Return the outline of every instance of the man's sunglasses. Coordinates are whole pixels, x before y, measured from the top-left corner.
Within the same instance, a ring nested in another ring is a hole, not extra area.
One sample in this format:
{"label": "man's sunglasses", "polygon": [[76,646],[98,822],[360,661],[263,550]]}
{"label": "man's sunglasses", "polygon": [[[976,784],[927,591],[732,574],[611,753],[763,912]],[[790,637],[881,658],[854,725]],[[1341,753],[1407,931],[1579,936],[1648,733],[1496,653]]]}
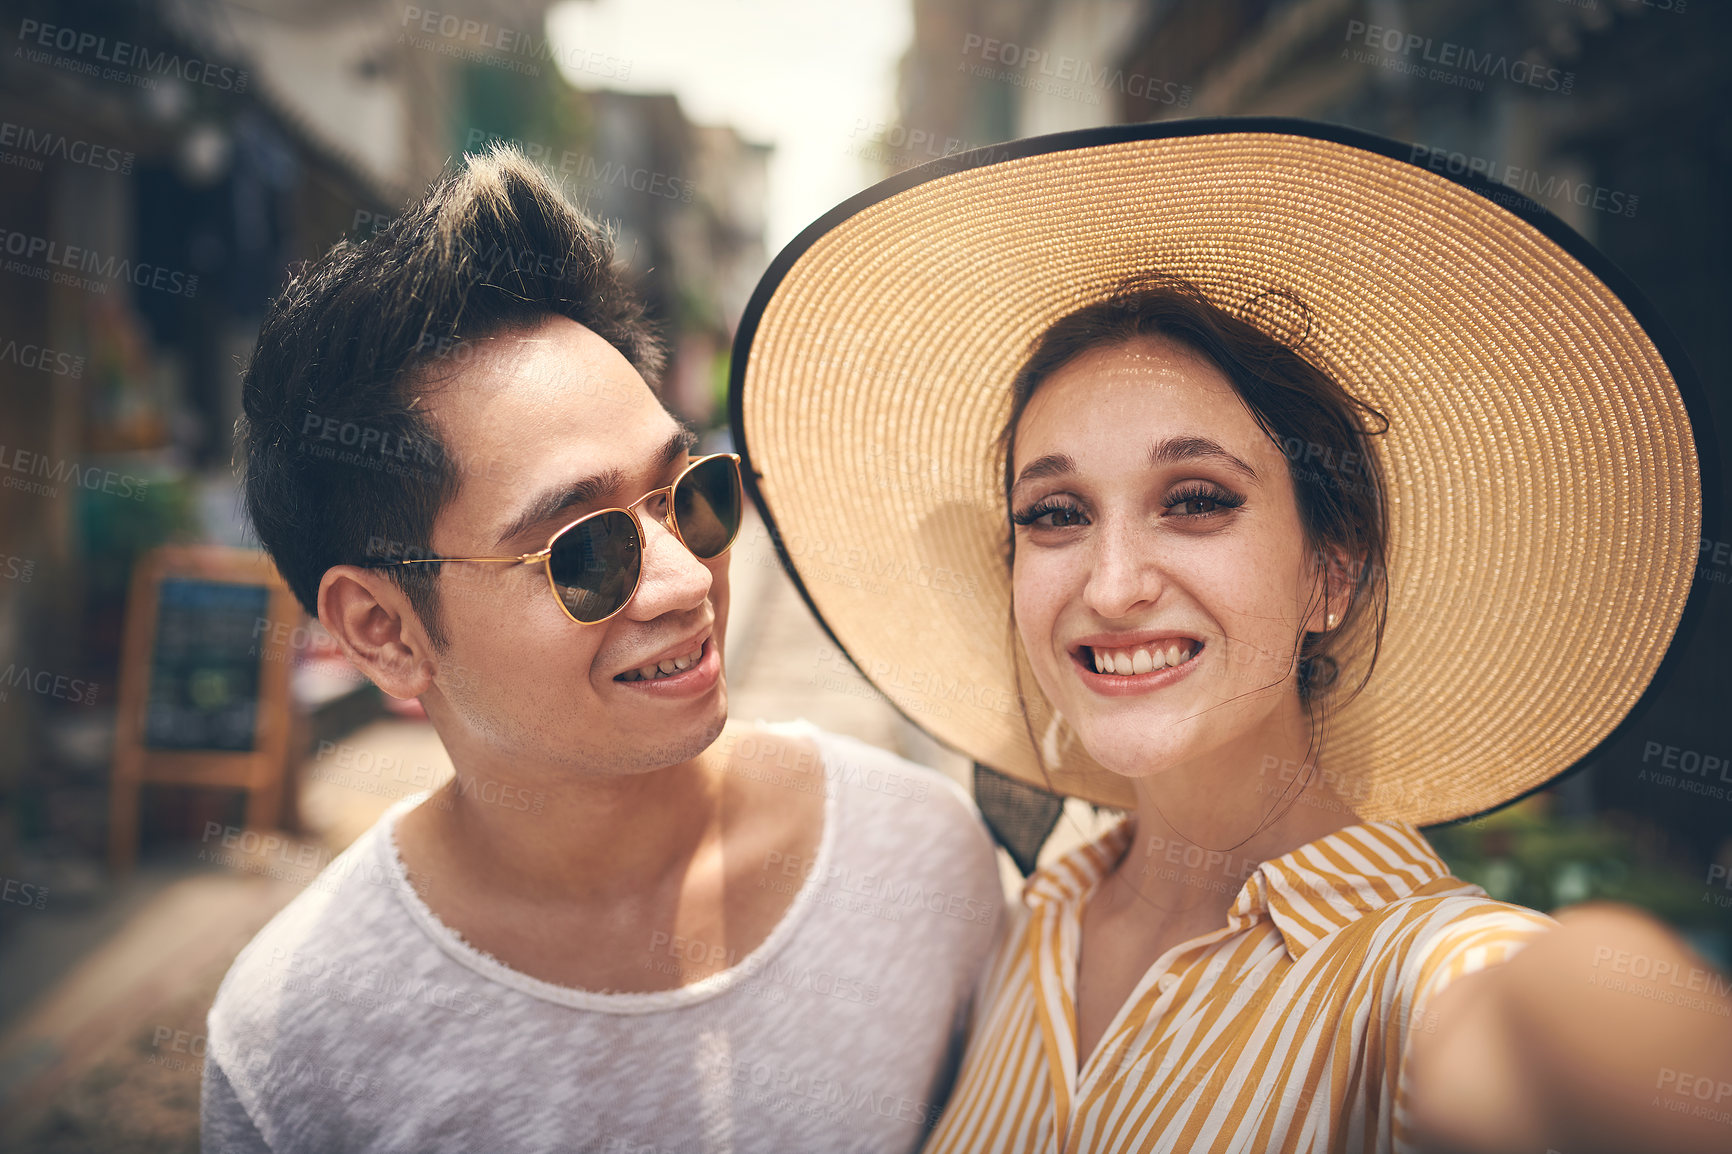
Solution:
{"label": "man's sunglasses", "polygon": [[588,514],[555,531],[544,550],[515,557],[426,557],[385,563],[394,564],[485,562],[508,564],[544,564],[552,593],[569,619],[581,624],[603,623],[624,608],[637,590],[641,575],[644,534],[636,507],[650,501],[648,512],[700,559],[712,560],[727,550],[735,540],[742,521],[743,493],[738,454],[726,453],[704,457],[692,462],[673,483],[646,494],[625,508],[611,508]]}

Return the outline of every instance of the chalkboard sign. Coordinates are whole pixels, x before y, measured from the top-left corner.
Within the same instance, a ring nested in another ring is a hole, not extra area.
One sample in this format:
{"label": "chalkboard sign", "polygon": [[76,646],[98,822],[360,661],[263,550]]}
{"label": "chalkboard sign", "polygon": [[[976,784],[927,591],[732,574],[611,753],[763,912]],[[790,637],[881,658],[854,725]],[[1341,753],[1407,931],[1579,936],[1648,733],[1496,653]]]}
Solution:
{"label": "chalkboard sign", "polygon": [[261,668],[259,638],[269,617],[270,587],[171,577],[160,581],[143,742],[148,749],[251,751],[255,746]]}
{"label": "chalkboard sign", "polygon": [[124,633],[110,811],[110,862],[117,872],[128,868],[137,850],[139,789],[153,783],[238,788],[248,790],[247,824],[261,829],[274,827],[283,795],[293,716],[290,700],[291,640],[304,617],[268,558],[263,553],[210,546],[160,548],[141,558],[133,574]]}

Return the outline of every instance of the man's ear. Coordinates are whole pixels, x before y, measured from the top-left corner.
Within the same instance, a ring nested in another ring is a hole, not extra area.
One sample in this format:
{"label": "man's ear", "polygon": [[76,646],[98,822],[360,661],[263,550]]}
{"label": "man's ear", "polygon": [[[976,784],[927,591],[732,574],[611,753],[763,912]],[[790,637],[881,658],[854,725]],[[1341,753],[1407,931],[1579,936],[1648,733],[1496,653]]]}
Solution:
{"label": "man's ear", "polygon": [[432,687],[437,666],[436,655],[418,617],[400,586],[376,570],[341,564],[328,569],[322,577],[318,594],[319,620],[349,660],[383,691],[399,699],[417,698]]}

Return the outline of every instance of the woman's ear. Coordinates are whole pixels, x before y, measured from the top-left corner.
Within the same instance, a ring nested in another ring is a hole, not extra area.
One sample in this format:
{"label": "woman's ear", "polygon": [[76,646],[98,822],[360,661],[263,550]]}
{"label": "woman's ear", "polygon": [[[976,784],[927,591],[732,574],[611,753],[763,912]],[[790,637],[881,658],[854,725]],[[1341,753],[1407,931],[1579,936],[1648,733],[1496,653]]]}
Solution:
{"label": "woman's ear", "polygon": [[321,580],[318,596],[319,621],[352,663],[385,693],[400,699],[418,698],[432,686],[438,663],[431,643],[404,591],[396,583],[376,570],[341,564],[328,569]]}
{"label": "woman's ear", "polygon": [[1345,618],[1364,568],[1363,561],[1349,555],[1346,549],[1339,545],[1325,545],[1314,556],[1322,583],[1324,595],[1305,625],[1307,632],[1328,632],[1339,626]]}

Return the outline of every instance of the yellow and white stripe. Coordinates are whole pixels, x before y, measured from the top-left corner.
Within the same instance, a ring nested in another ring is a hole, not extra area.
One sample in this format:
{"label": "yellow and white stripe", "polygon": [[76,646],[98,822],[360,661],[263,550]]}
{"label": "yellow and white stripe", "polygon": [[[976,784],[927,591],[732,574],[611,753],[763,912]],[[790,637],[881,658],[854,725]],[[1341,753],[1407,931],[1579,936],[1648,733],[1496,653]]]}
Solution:
{"label": "yellow and white stripe", "polygon": [[1410,1037],[1437,1024],[1426,1008],[1450,980],[1509,958],[1556,922],[1535,911],[1490,899],[1482,889],[1452,877],[1416,827],[1404,822],[1359,822],[1257,866],[1238,894],[1225,928],[1173,947],[1147,971],[1079,1072],[1076,1057],[1075,989],[1081,916],[1089,895],[1127,850],[1133,828],[1128,820],[1029,878],[1016,919],[981,981],[969,1046],[945,1113],[924,1154],[1024,1151],[1058,1154],[1115,1151],[1387,1151],[1412,1149],[1403,1118],[1405,1058]]}

